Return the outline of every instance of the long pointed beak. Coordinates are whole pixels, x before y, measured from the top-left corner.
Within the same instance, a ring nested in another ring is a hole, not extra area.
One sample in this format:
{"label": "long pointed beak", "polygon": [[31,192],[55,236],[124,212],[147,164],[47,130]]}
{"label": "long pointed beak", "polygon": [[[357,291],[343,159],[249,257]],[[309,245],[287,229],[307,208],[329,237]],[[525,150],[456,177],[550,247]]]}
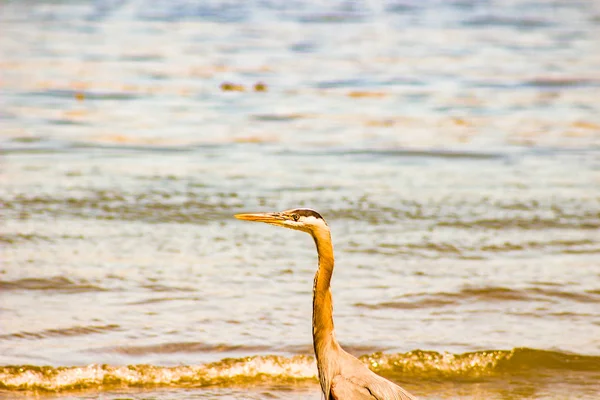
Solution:
{"label": "long pointed beak", "polygon": [[238,214],[234,215],[236,219],[251,221],[267,223],[274,224],[278,225],[286,219],[279,213],[250,213],[248,214]]}

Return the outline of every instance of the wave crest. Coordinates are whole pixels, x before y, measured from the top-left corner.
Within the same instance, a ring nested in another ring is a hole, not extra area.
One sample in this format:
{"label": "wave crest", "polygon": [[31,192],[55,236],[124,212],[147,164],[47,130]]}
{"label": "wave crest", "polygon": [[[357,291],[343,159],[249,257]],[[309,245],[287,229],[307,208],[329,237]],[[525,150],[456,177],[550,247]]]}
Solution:
{"label": "wave crest", "polygon": [[[317,380],[317,371],[313,357],[305,356],[284,357],[280,356],[255,356],[237,359],[224,359],[218,362],[203,365],[167,367],[148,365],[115,366],[95,364],[79,367],[0,366],[0,389],[16,391],[65,391],[87,389],[101,390],[118,387],[183,387],[234,386],[265,383],[270,384]],[[408,353],[388,354],[377,353],[360,357],[371,369],[393,380],[399,381],[414,380],[420,381],[435,380],[469,380],[499,376],[531,376],[535,374],[546,377],[570,373],[584,374],[588,372],[595,374],[600,370],[600,357],[521,348],[510,350],[494,350],[455,354],[416,350]]]}

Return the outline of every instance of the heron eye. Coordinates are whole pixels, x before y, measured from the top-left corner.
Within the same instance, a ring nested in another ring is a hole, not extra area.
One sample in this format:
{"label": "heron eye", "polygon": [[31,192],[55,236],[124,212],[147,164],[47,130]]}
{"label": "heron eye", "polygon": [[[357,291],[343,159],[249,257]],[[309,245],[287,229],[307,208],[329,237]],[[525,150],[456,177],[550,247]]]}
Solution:
{"label": "heron eye", "polygon": [[294,221],[298,221],[299,220],[299,216],[296,214],[292,214],[292,218]]}

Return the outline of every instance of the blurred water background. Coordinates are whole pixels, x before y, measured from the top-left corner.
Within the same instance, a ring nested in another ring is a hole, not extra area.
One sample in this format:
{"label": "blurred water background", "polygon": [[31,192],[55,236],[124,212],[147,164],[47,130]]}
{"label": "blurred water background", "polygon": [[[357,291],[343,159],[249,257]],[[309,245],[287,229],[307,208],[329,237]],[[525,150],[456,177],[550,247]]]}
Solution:
{"label": "blurred water background", "polygon": [[160,0],[32,1],[0,1],[0,152],[1,158],[0,397],[116,398],[317,399],[320,393],[312,353],[310,318],[315,249],[308,235],[233,220],[233,213],[308,207],[318,210],[332,227],[337,266],[332,282],[337,333],[340,343],[378,371],[424,399],[592,399],[600,392],[600,2],[579,0],[298,1],[278,0],[220,1]]}

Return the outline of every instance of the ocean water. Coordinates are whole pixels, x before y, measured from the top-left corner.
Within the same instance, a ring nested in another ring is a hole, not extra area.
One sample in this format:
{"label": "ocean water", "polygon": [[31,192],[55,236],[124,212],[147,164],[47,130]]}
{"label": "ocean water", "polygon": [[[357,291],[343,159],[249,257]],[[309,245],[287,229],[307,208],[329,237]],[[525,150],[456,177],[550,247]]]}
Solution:
{"label": "ocean water", "polygon": [[0,398],[97,399],[317,399],[320,395],[311,343],[312,278],[317,266],[314,245],[308,234],[234,220],[234,213],[309,207],[318,210],[331,226],[337,262],[332,284],[337,337],[343,346],[372,368],[423,399],[594,399],[600,391],[600,4],[592,1],[246,1],[0,1],[0,246]]}

